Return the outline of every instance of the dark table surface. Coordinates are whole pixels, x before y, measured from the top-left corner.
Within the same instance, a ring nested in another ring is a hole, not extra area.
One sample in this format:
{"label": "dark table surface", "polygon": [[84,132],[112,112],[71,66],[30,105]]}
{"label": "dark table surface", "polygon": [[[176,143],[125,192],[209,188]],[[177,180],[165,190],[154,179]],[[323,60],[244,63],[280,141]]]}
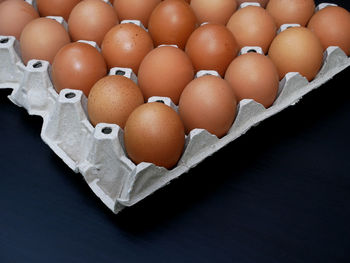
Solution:
{"label": "dark table surface", "polygon": [[[350,262],[350,100],[349,79],[350,69],[348,68],[323,86],[307,95],[297,104],[266,120],[167,186],[134,206],[114,216],[93,193],[80,175],[73,172],[41,141],[40,132],[42,122],[39,117],[29,116],[25,110],[14,105],[6,99],[9,90],[0,91],[0,263],[17,262],[244,262],[251,263],[270,262]],[[334,1],[350,10],[349,3]]]}

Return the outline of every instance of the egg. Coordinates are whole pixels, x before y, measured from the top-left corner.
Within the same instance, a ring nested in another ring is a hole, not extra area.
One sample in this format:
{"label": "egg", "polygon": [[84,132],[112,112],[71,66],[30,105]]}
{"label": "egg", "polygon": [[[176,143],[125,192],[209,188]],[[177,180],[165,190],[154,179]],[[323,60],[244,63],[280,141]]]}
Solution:
{"label": "egg", "polygon": [[0,35],[10,36],[10,35],[15,37],[19,40],[22,31],[26,24],[27,24],[34,19],[39,17],[39,15],[33,7],[33,6],[22,0],[8,0],[0,3]]}
{"label": "egg", "polygon": [[144,104],[136,108],[130,115],[126,123],[124,131],[124,137],[125,147],[127,154],[132,161],[137,164],[144,162],[149,162],[169,169],[175,166],[182,154],[184,148],[185,138],[184,127],[182,122],[176,111],[166,105],[159,102],[153,102]]}
{"label": "egg", "polygon": [[270,0],[236,0],[236,1],[239,7],[243,2],[256,2],[260,4],[263,8],[265,8],[267,4],[269,1]]}
{"label": "egg", "polygon": [[230,84],[235,94],[238,101],[245,99],[253,99],[257,102],[262,104],[266,108],[270,107],[276,99],[279,86],[279,75],[276,67],[270,59],[264,55],[257,53],[246,53],[236,58],[229,66],[224,77]]}
{"label": "egg", "polygon": [[235,37],[240,48],[247,46],[257,46],[261,47],[264,53],[266,53],[272,41],[276,35],[277,27],[273,19],[266,10],[261,7],[255,6],[248,6],[240,9],[232,15],[227,24],[227,28],[232,32]]}
{"label": "egg", "polygon": [[143,59],[153,48],[153,42],[148,32],[139,26],[131,23],[126,23],[124,24],[120,24],[115,26],[107,32],[102,43],[102,53],[106,61],[109,68],[116,67],[122,67],[131,68],[137,75],[140,64]]}
{"label": "egg", "polygon": [[73,41],[84,40],[94,41],[100,46],[106,33],[114,26],[118,24],[119,20],[116,12],[114,8],[109,4],[101,0],[84,0],[77,4],[72,10],[68,20],[69,33]]}
{"label": "egg", "polygon": [[191,61],[184,51],[178,48],[171,46],[161,46],[154,49],[146,55],[140,65],[138,79],[139,86],[146,100],[153,96],[162,96],[171,98],[173,103],[178,104],[179,99],[182,92],[185,87],[194,77],[194,70]]}
{"label": "egg", "polygon": [[54,59],[52,66],[52,81],[57,92],[59,92],[63,89],[71,89],[82,90],[86,96],[88,96],[91,88],[96,82],[107,74],[107,67],[103,57],[98,50],[89,44],[79,42],[75,42],[67,45],[60,49]]}
{"label": "egg", "polygon": [[315,33],[320,40],[322,44],[324,49],[330,46],[339,46],[349,57],[350,53],[350,13],[345,9],[341,7],[337,6],[329,6],[323,9],[322,9],[315,14],[311,19],[308,24],[308,28]]}
{"label": "egg", "polygon": [[151,14],[154,9],[161,1],[162,0],[147,0],[149,1],[141,0],[116,0],[113,4],[115,9],[116,9],[120,21],[125,20],[137,20],[141,21],[144,26],[148,28],[148,24],[149,18]]}
{"label": "egg", "polygon": [[189,4],[182,0],[165,0],[160,3],[153,11],[151,15],[149,20],[148,29],[154,42],[154,45],[157,46],[163,44],[170,44],[177,45],[179,48],[184,49],[188,38],[195,29],[197,25],[197,20],[195,15]]}
{"label": "egg", "polygon": [[231,16],[237,9],[237,2],[230,0],[192,0],[190,4],[196,16],[199,23],[209,22],[214,23],[226,25],[226,24]]}
{"label": "egg", "polygon": [[235,95],[228,82],[217,76],[207,75],[192,80],[185,88],[180,98],[179,105],[179,114],[184,124],[186,134],[187,133],[196,128],[201,128],[206,130],[220,138],[228,132],[236,116],[236,108],[237,104]]}
{"label": "egg", "polygon": [[270,0],[266,8],[269,13],[274,19],[279,28],[282,24],[298,24],[302,26],[306,26],[306,25],[313,14],[314,14],[315,4],[313,0],[292,0],[294,1],[286,0]]}
{"label": "egg", "polygon": [[23,63],[26,64],[31,59],[36,59],[49,61],[51,64],[59,49],[70,42],[70,38],[67,31],[65,29],[60,23],[53,19],[47,18],[37,18],[28,23],[24,28],[21,34],[20,39],[20,47]]}
{"label": "egg", "polygon": [[270,47],[268,54],[276,66],[278,70],[280,78],[281,79],[289,72],[298,72],[310,81],[316,76],[322,65],[323,61],[323,48],[320,41],[312,31],[304,27],[291,27],[280,33],[273,41]]}
{"label": "egg", "polygon": [[123,128],[129,116],[134,109],[144,103],[144,99],[140,89],[138,87],[132,80],[126,77],[117,75],[111,75],[102,78],[95,83],[90,92],[88,98],[88,106],[87,104],[89,119],[94,126],[100,123],[109,123],[116,124]]}
{"label": "egg", "polygon": [[40,16],[59,16],[63,17],[67,22],[71,11],[81,0],[36,0],[36,5],[39,12]]}
{"label": "egg", "polygon": [[192,62],[196,71],[203,70],[215,70],[222,76],[223,76],[229,64],[237,55],[239,48],[234,36],[224,25],[216,24],[206,24],[201,26],[193,32],[188,40],[185,50]]}

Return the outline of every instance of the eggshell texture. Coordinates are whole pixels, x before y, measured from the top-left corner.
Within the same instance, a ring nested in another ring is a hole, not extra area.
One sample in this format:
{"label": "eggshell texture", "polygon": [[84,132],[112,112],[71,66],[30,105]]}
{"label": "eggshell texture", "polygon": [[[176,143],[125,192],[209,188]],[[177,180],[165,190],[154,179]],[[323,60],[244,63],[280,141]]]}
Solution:
{"label": "eggshell texture", "polygon": [[60,16],[64,18],[66,22],[67,21],[71,12],[75,5],[76,5],[82,0],[36,0],[36,3],[40,16]]}
{"label": "eggshell texture", "polygon": [[209,22],[214,23],[226,25],[226,24],[231,16],[236,10],[237,6],[237,2],[230,0],[192,0],[190,4],[196,16],[199,23]]}
{"label": "eggshell texture", "polygon": [[238,57],[231,63],[226,72],[225,79],[230,83],[238,101],[245,99],[254,99],[255,101],[261,103],[266,108],[270,107],[275,100],[278,92],[279,84],[279,76],[276,68],[270,58],[258,53],[247,53]]}
{"label": "eggshell texture", "polygon": [[179,105],[179,114],[184,124],[186,133],[187,133],[196,128],[201,128],[206,130],[220,138],[228,132],[235,118],[237,102],[233,91],[228,82],[219,77],[211,75],[207,75],[195,79],[188,84],[181,95]]}
{"label": "eggshell texture", "polygon": [[238,52],[238,46],[234,36],[224,25],[216,24],[205,24],[196,29],[189,38],[185,49],[193,64],[196,71],[203,70],[215,70],[222,76],[224,75],[227,68],[230,63],[236,56]]}
{"label": "eggshell texture", "polygon": [[84,0],[75,6],[71,12],[68,21],[69,32],[71,36],[73,41],[84,40],[88,40],[96,42],[100,46],[105,35],[112,27],[119,23],[118,17],[116,12],[114,8],[108,4],[103,1],[89,0]]}
{"label": "eggshell texture", "polygon": [[67,45],[60,49],[54,59],[52,67],[52,80],[57,93],[66,88],[73,89],[82,90],[86,96],[88,96],[91,88],[96,82],[107,74],[107,67],[102,55],[97,50],[97,49],[87,43],[75,42]]}
{"label": "eggshell texture", "polygon": [[90,121],[94,126],[100,123],[111,123],[119,125],[123,129],[127,120],[127,119],[133,110],[145,102],[140,89],[138,87],[132,80],[123,76],[111,75],[103,78],[96,82],[89,93],[88,102],[88,113]]}
{"label": "eggshell texture", "polygon": [[124,131],[124,139],[126,151],[131,160],[137,164],[144,162],[149,162],[169,169],[176,165],[182,153],[184,147],[185,139],[184,127],[179,116],[173,109],[166,105],[158,102],[144,104],[135,109],[128,118]]}
{"label": "eggshell texture", "polygon": [[55,20],[47,18],[37,18],[28,23],[24,28],[21,35],[20,40],[20,46],[23,63],[26,64],[31,59],[37,59],[49,61],[51,64],[59,49],[70,42],[70,39],[68,33],[62,25]]}
{"label": "eggshell texture", "polygon": [[324,49],[330,46],[339,46],[349,57],[350,53],[350,13],[345,9],[341,7],[329,6],[323,9],[322,9],[315,14],[311,19],[308,24],[308,28],[315,33],[320,40],[322,44]]}
{"label": "eggshell texture", "polygon": [[148,53],[142,62],[139,69],[138,80],[139,86],[141,89],[146,100],[150,97],[155,96],[162,96],[171,98],[174,104],[178,104],[181,93],[185,87],[194,77],[194,72],[192,64],[189,58],[183,50],[170,46],[161,46]]}
{"label": "eggshell texture", "polygon": [[256,2],[260,4],[263,8],[265,8],[267,4],[269,1],[270,0],[236,0],[236,1],[239,7],[243,2]]}
{"label": "eggshell texture", "polygon": [[153,49],[153,42],[148,32],[142,28],[136,25],[131,23],[126,24],[120,24],[115,26],[106,34],[102,43],[102,53],[106,61],[109,68],[116,67],[124,67],[131,68],[137,75],[139,66],[144,57]]}
{"label": "eggshell texture", "polygon": [[257,46],[261,47],[264,53],[266,53],[273,39],[276,35],[277,28],[275,23],[273,19],[266,10],[261,7],[253,6],[247,6],[247,7],[240,9],[233,14],[227,24],[227,28],[232,32],[235,37],[240,48],[247,46]]}
{"label": "eggshell texture", "polygon": [[182,0],[166,0],[157,5],[157,6],[153,11],[150,17],[148,28],[155,45],[156,46],[163,44],[170,44],[177,45],[179,48],[184,49],[188,38],[195,29],[197,25],[197,20],[195,15],[192,9],[189,4]]}
{"label": "eggshell texture", "polygon": [[315,4],[313,0],[292,0],[294,1],[286,0],[270,0],[266,8],[266,9],[274,19],[279,28],[282,24],[287,24],[294,23],[299,24],[305,27],[309,20],[314,13],[315,8]]}
{"label": "eggshell texture", "polygon": [[273,41],[270,47],[268,55],[277,67],[279,74],[281,80],[287,72],[298,72],[310,81],[316,76],[322,65],[323,61],[323,48],[319,40],[313,32],[304,27],[293,27],[287,29],[279,34]]}
{"label": "eggshell texture", "polygon": [[151,14],[154,9],[161,1],[162,0],[147,0],[149,1],[141,0],[116,0],[113,4],[115,9],[116,9],[120,21],[125,20],[140,20],[145,27],[148,27],[148,24],[149,18]]}
{"label": "eggshell texture", "polygon": [[8,0],[0,3],[0,35],[10,36],[15,36],[19,40],[22,31],[26,24],[27,24],[34,19],[39,17],[39,15],[33,7],[33,6],[22,0]]}

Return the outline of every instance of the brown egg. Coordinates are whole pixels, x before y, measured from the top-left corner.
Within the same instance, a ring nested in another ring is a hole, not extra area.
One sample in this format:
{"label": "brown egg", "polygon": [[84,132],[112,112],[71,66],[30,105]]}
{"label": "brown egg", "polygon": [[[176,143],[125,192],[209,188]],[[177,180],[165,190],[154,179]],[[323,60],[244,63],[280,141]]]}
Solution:
{"label": "brown egg", "polygon": [[179,114],[184,124],[186,133],[187,133],[196,128],[201,128],[206,130],[220,138],[228,132],[236,116],[236,108],[237,104],[234,92],[233,91],[228,82],[219,77],[211,75],[207,75],[195,79],[188,84],[181,95],[179,103]]}
{"label": "brown egg", "polygon": [[123,76],[111,75],[103,78],[96,82],[89,93],[88,102],[88,113],[90,121],[94,126],[100,123],[109,123],[116,124],[123,128],[129,116],[134,109],[144,103],[144,99],[140,89],[138,87],[133,81],[128,78]]}
{"label": "brown egg", "polygon": [[313,32],[304,27],[293,27],[287,29],[279,34],[273,41],[270,47],[268,55],[277,67],[279,74],[281,80],[287,72],[298,72],[310,81],[316,76],[322,65],[323,61],[323,48],[319,40]]}
{"label": "brown egg", "polygon": [[97,49],[86,43],[76,42],[67,45],[60,49],[54,59],[52,67],[52,81],[57,92],[59,92],[63,89],[73,89],[82,90],[86,96],[88,96],[91,88],[96,82],[107,74],[107,67],[102,55],[98,51]]}
{"label": "brown egg", "polygon": [[277,28],[272,17],[268,14],[266,10],[261,7],[255,6],[248,6],[238,10],[238,11],[233,14],[227,24],[227,28],[232,32],[235,37],[240,48],[247,46],[257,46],[261,47],[264,53],[266,53],[273,39],[276,35]]}
{"label": "brown egg", "polygon": [[186,51],[192,62],[196,71],[203,70],[215,70],[222,76],[223,76],[229,64],[236,56],[238,52],[238,46],[234,36],[224,25],[214,24],[205,24],[195,30],[188,40],[186,47]]}
{"label": "brown egg", "polygon": [[105,35],[112,27],[119,23],[118,17],[116,12],[114,8],[110,5],[101,0],[98,1],[94,0],[84,0],[75,6],[71,12],[68,20],[69,32],[71,36],[73,41],[84,40],[88,40],[96,42],[100,46]]}
{"label": "brown egg", "polygon": [[320,40],[322,44],[324,49],[330,46],[339,46],[349,57],[350,53],[350,14],[345,8],[333,6],[329,6],[323,9],[322,9],[315,14],[311,19],[308,24],[308,28],[315,33]]}
{"label": "brown egg", "polygon": [[238,101],[245,99],[253,99],[257,102],[262,104],[266,108],[270,107],[275,100],[278,92],[279,84],[279,77],[277,69],[271,60],[264,55],[257,53],[247,53],[238,57],[231,63],[226,72],[225,79],[230,83]]}
{"label": "brown egg", "polygon": [[144,57],[153,49],[153,42],[148,32],[139,26],[131,23],[121,24],[115,26],[106,34],[102,43],[102,53],[106,61],[109,68],[116,67],[122,67],[131,68],[137,75],[139,66]]}
{"label": "brown egg", "polygon": [[236,1],[239,7],[243,2],[256,2],[260,4],[263,8],[265,8],[267,4],[269,1],[270,0],[236,0]]}
{"label": "brown egg", "polygon": [[184,49],[188,38],[195,29],[197,25],[197,20],[195,15],[189,4],[182,0],[165,0],[160,3],[153,11],[150,17],[148,28],[155,45],[156,46],[163,44],[170,44],[177,45],[179,48]]}
{"label": "brown egg", "polygon": [[125,20],[140,20],[145,27],[148,27],[148,24],[149,18],[151,14],[154,9],[161,1],[162,0],[147,0],[149,1],[141,0],[116,0],[118,1],[114,1],[114,7],[116,10],[120,21]]}
{"label": "brown egg", "polygon": [[26,24],[27,24],[34,19],[40,17],[36,11],[33,6],[22,0],[8,0],[0,3],[0,35],[10,36],[10,35],[15,37],[19,40],[22,31]]}
{"label": "brown egg", "polygon": [[161,46],[148,53],[142,62],[139,69],[138,80],[139,86],[141,89],[146,100],[150,97],[155,96],[160,96],[169,97],[177,105],[182,92],[185,87],[194,77],[194,72],[193,67],[189,58],[184,51],[178,48],[170,46]]}
{"label": "brown egg", "polygon": [[282,24],[299,24],[302,26],[306,26],[306,25],[313,14],[314,14],[315,6],[314,0],[292,0],[294,1],[286,0],[270,0],[266,8],[266,9],[274,19],[279,28]]}
{"label": "brown egg", "polygon": [[185,138],[184,127],[179,116],[173,109],[166,105],[158,102],[151,103],[147,103],[140,106],[133,111],[127,120],[124,131],[124,139],[126,151],[131,160],[137,164],[144,162],[149,162],[169,169],[175,166],[181,156],[184,146]]}
{"label": "brown egg", "polygon": [[229,19],[236,10],[237,8],[237,2],[230,0],[191,0],[191,6],[196,16],[198,21],[200,24],[206,22],[221,24],[226,25]]}
{"label": "brown egg", "polygon": [[67,21],[71,12],[75,5],[76,5],[82,0],[36,0],[36,3],[40,16],[60,16],[64,18],[66,22]]}
{"label": "brown egg", "polygon": [[26,64],[31,59],[37,59],[49,61],[51,64],[59,49],[70,42],[70,39],[68,33],[62,25],[55,20],[47,18],[37,18],[28,23],[24,28],[21,35],[20,40],[20,46],[23,63]]}

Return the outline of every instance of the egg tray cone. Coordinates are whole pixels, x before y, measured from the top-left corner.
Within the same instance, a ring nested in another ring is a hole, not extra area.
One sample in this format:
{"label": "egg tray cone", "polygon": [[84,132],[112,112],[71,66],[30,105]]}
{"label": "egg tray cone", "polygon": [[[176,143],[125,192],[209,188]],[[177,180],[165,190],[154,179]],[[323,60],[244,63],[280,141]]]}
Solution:
{"label": "egg tray cone", "polygon": [[[9,98],[13,103],[26,109],[30,115],[37,115],[43,118],[41,137],[46,144],[75,172],[81,174],[92,190],[108,208],[117,213],[125,207],[131,206],[138,202],[189,170],[200,162],[243,134],[263,120],[298,102],[304,95],[317,88],[350,65],[350,59],[339,47],[329,47],[324,54],[324,64],[316,78],[310,82],[298,73],[289,72],[280,83],[278,96],[275,102],[270,108],[266,109],[260,104],[250,99],[243,100],[238,104],[236,119],[227,135],[219,139],[205,130],[201,129],[192,130],[186,138],[185,148],[183,154],[176,167],[170,170],[148,163],[143,163],[136,165],[126,156],[123,140],[123,131],[118,125],[102,123],[94,127],[90,123],[87,116],[87,99],[81,91],[66,89],[57,94],[50,79],[50,64],[46,61],[32,60],[25,66],[21,61],[17,40],[10,36],[0,36],[0,88],[11,88],[12,92]],[[152,97],[150,101],[162,100],[166,104],[178,110],[169,98],[159,97]],[[125,71],[130,78],[137,82],[136,76],[129,69],[120,69]]]}

